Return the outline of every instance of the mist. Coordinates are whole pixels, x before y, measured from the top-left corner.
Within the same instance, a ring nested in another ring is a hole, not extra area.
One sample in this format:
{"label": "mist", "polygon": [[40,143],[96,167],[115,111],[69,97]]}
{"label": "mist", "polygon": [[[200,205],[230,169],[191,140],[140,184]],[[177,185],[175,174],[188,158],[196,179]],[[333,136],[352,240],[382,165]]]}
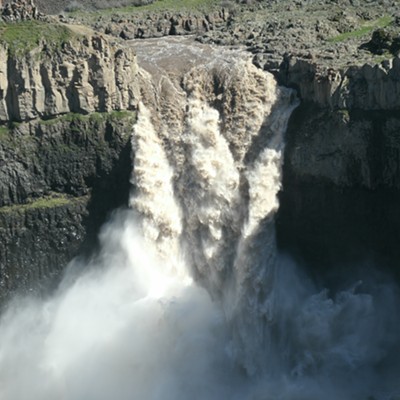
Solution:
{"label": "mist", "polygon": [[[30,298],[14,299],[1,319],[0,332],[0,399],[109,399],[185,399],[189,398],[208,399],[234,398],[232,377],[237,374],[227,352],[228,336],[223,316],[211,301],[206,291],[194,285],[191,279],[167,275],[138,233],[133,212],[121,212],[103,230],[101,237],[103,248],[100,255],[88,266],[71,265],[58,291],[47,300]],[[79,269],[85,269],[80,275],[76,275]]]}
{"label": "mist", "polygon": [[280,256],[276,283],[275,304],[279,318],[270,325],[271,333],[266,370],[251,377],[246,374],[236,358],[231,329],[218,302],[213,302],[205,289],[200,287],[188,276],[183,277],[164,268],[157,255],[140,235],[134,211],[119,211],[101,233],[102,251],[89,265],[71,264],[58,290],[47,299],[17,298],[9,304],[0,321],[0,398],[12,400],[27,399],[105,400],[112,398],[120,400],[136,398],[172,400],[189,399],[368,399],[395,399],[400,392],[397,376],[398,371],[399,329],[397,319],[399,300],[396,286],[386,282],[356,282],[354,286],[330,296],[326,290],[318,292],[310,280],[302,274],[289,258]]}

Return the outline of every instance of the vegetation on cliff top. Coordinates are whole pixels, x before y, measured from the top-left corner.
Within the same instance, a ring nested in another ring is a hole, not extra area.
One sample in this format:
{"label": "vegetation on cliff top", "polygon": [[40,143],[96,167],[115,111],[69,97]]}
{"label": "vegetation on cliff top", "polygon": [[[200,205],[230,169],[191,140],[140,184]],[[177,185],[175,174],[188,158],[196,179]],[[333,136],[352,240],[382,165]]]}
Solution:
{"label": "vegetation on cliff top", "polygon": [[392,23],[393,19],[391,16],[384,16],[374,21],[365,23],[359,28],[353,31],[345,32],[330,39],[330,42],[341,42],[350,39],[355,38],[359,38],[371,33],[374,30],[378,28],[384,28],[388,26]]}
{"label": "vegetation on cliff top", "polygon": [[42,40],[52,47],[58,47],[62,44],[76,37],[76,33],[64,25],[53,23],[32,20],[30,21],[22,21],[15,23],[0,23],[0,43],[4,43],[8,45],[9,51],[12,54],[24,54],[32,50],[38,46]]}
{"label": "vegetation on cliff top", "polygon": [[95,12],[86,10],[84,6],[75,8],[77,9],[69,14],[73,15],[91,14],[93,16],[117,14],[123,15],[144,12],[180,11],[193,11],[198,10],[203,11],[221,5],[221,0],[157,0],[149,4],[140,6],[130,6],[107,8],[99,10]]}
{"label": "vegetation on cliff top", "polygon": [[[139,9],[142,10],[151,11],[174,10],[182,10],[201,9],[206,8],[211,6],[220,5],[221,1],[219,0],[158,0],[150,4],[142,6]],[[129,11],[133,11],[134,7],[126,7],[125,10],[129,12]],[[136,11],[139,10],[136,7]]]}

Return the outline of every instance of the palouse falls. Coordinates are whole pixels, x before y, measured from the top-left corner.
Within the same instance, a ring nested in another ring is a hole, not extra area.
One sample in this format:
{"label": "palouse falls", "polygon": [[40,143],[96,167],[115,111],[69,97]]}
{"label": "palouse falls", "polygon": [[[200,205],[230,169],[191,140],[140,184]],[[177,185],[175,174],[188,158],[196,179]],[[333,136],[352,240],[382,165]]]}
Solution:
{"label": "palouse falls", "polygon": [[239,47],[225,48],[197,42],[189,37],[168,37],[129,42],[137,54],[140,99],[136,108],[137,116],[130,128],[129,202],[111,213],[99,232],[98,247],[88,255],[72,259],[55,286],[30,294],[16,292],[3,304],[0,319],[0,400],[188,400],[400,400],[400,363],[399,284],[393,273],[371,260],[338,267],[333,278],[318,270],[318,259],[310,266],[278,243],[286,232],[277,233],[282,194],[288,124],[292,133],[297,128],[294,116],[301,102],[295,89],[281,86],[274,75],[255,66],[248,53]]}

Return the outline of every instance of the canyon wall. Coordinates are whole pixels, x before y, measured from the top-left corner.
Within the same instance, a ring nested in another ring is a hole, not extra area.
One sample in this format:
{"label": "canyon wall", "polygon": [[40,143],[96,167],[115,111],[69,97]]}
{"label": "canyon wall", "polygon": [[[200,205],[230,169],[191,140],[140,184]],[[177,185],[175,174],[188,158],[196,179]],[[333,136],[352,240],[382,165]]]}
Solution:
{"label": "canyon wall", "polygon": [[111,42],[98,35],[82,35],[55,48],[49,43],[42,42],[39,46],[22,54],[15,54],[4,44],[0,45],[0,272],[0,300],[16,290],[31,290],[31,283],[41,281],[43,288],[57,278],[69,260],[78,254],[88,254],[95,244],[98,229],[113,209],[127,203],[131,160],[130,135],[137,115],[135,111],[139,97],[138,70],[134,50]]}
{"label": "canyon wall", "polygon": [[117,207],[127,204],[131,163],[130,135],[136,116],[130,112],[113,112],[86,116],[68,114],[53,120],[23,123],[7,131],[3,130],[0,136],[0,195],[2,203],[0,211],[0,291],[3,295],[16,289],[29,289],[32,282],[58,275],[70,259],[80,253],[89,251],[96,243],[97,232],[109,213]]}
{"label": "canyon wall", "polygon": [[281,206],[278,222],[278,233],[281,249],[291,254],[315,271],[325,270],[332,274],[333,269],[351,268],[370,265],[399,274],[397,262],[400,256],[397,243],[400,239],[400,212],[398,206],[400,183],[400,102],[400,59],[395,57],[376,64],[372,63],[344,68],[324,68],[313,60],[284,58],[277,75],[283,84],[296,88],[302,101],[300,107],[294,112],[286,137],[287,142],[284,171],[284,189],[281,195]]}
{"label": "canyon wall", "polygon": [[396,57],[381,64],[372,65],[368,64],[358,67],[354,66],[346,69],[319,69],[317,64],[303,60],[285,60],[281,66],[279,78],[284,85],[297,88],[302,101],[302,106],[295,114],[292,129],[288,134],[289,145],[287,162],[292,175],[308,181],[320,180],[344,187],[355,186],[373,189],[385,187],[398,189],[400,184],[399,166],[400,144],[399,138],[400,118],[400,58]]}

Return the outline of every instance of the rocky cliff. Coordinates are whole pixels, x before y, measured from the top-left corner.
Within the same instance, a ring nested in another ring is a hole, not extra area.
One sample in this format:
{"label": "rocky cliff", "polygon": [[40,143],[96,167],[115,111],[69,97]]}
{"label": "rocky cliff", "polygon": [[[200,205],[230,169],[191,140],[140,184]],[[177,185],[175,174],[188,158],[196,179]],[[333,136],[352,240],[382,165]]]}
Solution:
{"label": "rocky cliff", "polygon": [[[7,43],[0,43],[0,122],[17,121],[28,121],[36,118],[47,119],[62,114],[73,112],[87,114],[94,112],[105,112],[113,110],[134,110],[138,102],[137,68],[134,51],[130,48],[124,48],[107,40],[103,36],[95,35],[82,29],[75,33],[68,41],[62,42],[55,46],[50,41],[44,41],[32,49],[12,51],[11,44]],[[43,24],[44,29],[48,24]]]}
{"label": "rocky cliff", "polygon": [[113,18],[110,20],[105,20],[101,19],[92,23],[93,28],[99,31],[126,39],[162,37],[170,35],[192,35],[217,30],[227,24],[231,17],[229,10],[224,8],[220,8],[209,12],[172,12],[168,11],[159,13],[151,12],[144,14],[126,16],[119,18]]}
{"label": "rocky cliff", "polygon": [[312,102],[321,108],[338,109],[379,110],[396,110],[400,108],[400,57],[389,58],[380,63],[368,62],[359,66],[340,67],[338,68],[322,66],[316,62],[291,56],[287,56],[280,65],[279,76],[283,84],[297,89],[302,100]]}
{"label": "rocky cliff", "polygon": [[[39,280],[44,283],[58,276],[68,261],[79,253],[83,254],[95,245],[99,227],[114,208],[127,203],[131,159],[130,134],[136,117],[135,110],[139,99],[138,68],[134,51],[82,27],[76,28],[57,25],[59,29],[71,29],[66,41],[52,42],[48,37],[36,43],[19,41],[19,48],[13,41],[3,40],[0,45],[0,299],[17,290],[30,290],[32,282]],[[52,22],[20,22],[6,27],[25,35],[24,28],[47,30]],[[8,39],[3,30],[2,39]]]}
{"label": "rocky cliff", "polygon": [[303,60],[281,65],[282,81],[297,88],[303,103],[294,113],[287,134],[284,173],[284,190],[282,194],[278,230],[282,250],[294,254],[304,263],[316,271],[326,270],[330,276],[336,267],[340,270],[362,265],[376,265],[382,270],[395,271],[400,276],[398,268],[400,231],[400,214],[398,206],[400,183],[400,117],[399,90],[400,80],[399,57],[373,65],[369,64],[319,73],[317,64]]}
{"label": "rocky cliff", "polygon": [[50,120],[18,124],[13,128],[0,130],[0,283],[0,298],[10,291],[29,289],[31,284],[38,279],[45,283],[46,278],[58,276],[68,261],[79,253],[86,252],[95,245],[98,229],[112,210],[127,203],[131,165],[130,136],[136,113],[127,112],[93,113],[86,117],[79,114],[70,114]]}

